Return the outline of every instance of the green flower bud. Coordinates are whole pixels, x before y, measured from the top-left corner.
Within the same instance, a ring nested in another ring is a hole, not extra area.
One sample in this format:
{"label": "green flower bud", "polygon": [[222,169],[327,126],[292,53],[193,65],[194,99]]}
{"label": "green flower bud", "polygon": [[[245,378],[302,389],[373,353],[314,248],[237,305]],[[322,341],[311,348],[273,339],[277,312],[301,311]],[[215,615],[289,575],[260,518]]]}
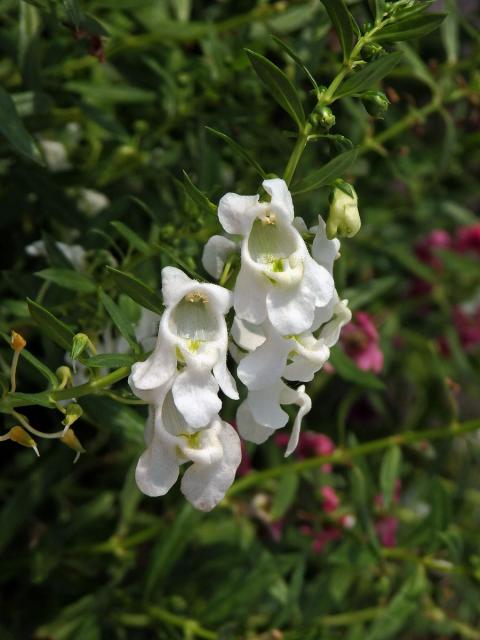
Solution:
{"label": "green flower bud", "polygon": [[378,58],[386,53],[383,47],[377,43],[371,42],[365,44],[362,50],[362,56],[364,60],[370,61]]}
{"label": "green flower bud", "polygon": [[335,116],[329,107],[325,106],[317,105],[314,111],[312,119],[313,124],[319,126],[323,129],[328,131],[330,129],[335,125],[336,120]]}
{"label": "green flower bud", "polygon": [[75,403],[71,403],[67,405],[66,410],[65,417],[62,423],[65,427],[69,427],[77,420],[82,416],[83,412],[81,406]]}
{"label": "green flower bud", "polygon": [[72,346],[70,354],[71,360],[76,360],[83,352],[87,347],[94,352],[95,350],[89,338],[86,334],[82,333],[76,333],[72,341]]}
{"label": "green flower bud", "polygon": [[377,91],[369,91],[361,95],[362,100],[367,111],[371,116],[377,119],[383,119],[385,114],[388,109],[390,103],[387,97],[383,92]]}
{"label": "green flower bud", "polygon": [[358,198],[355,191],[352,186],[345,182],[338,180],[330,196],[330,205],[328,219],[326,225],[326,233],[328,238],[332,240],[335,236],[344,237],[352,237],[357,234],[361,226],[361,221],[358,209]]}

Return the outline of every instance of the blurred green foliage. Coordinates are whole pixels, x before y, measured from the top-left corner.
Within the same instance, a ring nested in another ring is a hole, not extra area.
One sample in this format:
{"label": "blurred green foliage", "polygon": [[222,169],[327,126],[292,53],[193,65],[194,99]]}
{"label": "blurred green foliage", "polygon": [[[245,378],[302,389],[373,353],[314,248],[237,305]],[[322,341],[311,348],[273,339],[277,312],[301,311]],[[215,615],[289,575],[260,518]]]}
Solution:
{"label": "blurred green foliage", "polygon": [[[480,255],[440,250],[441,270],[413,249],[434,228],[454,233],[477,222],[480,204],[479,17],[469,0],[447,0],[434,8],[448,13],[438,30],[395,45],[383,36],[377,43],[404,55],[382,83],[374,76],[372,89],[382,88],[391,104],[383,120],[374,120],[353,92],[330,105],[337,124],[315,138],[304,153],[292,184],[300,190],[328,161],[355,146],[357,151],[341,169],[359,194],[363,226],[357,238],[344,241],[335,276],[338,289],[355,310],[367,311],[377,320],[385,363],[380,376],[360,371],[338,347],[332,359],[337,374],[322,373],[309,388],[315,405],[303,428],[327,434],[338,447],[331,456],[287,463],[273,440],[262,448],[248,447],[254,469],[233,487],[230,497],[211,514],[200,514],[182,501],[177,488],[160,501],[140,496],[132,475],[143,442],[144,408],[133,404],[125,384],[77,398],[83,412],[74,429],[88,452],[72,467],[73,452],[55,441],[41,441],[41,458],[11,442],[1,442],[0,575],[0,637],[5,640],[190,639],[195,638],[281,640],[480,638],[479,459],[479,349],[466,349],[454,322],[455,308],[478,297]],[[316,88],[288,51],[292,50],[320,86],[329,84],[340,68],[341,46],[348,51],[355,33],[336,3],[313,0],[269,1],[135,0],[0,0],[0,164],[2,277],[0,382],[7,393],[11,353],[7,334],[13,327],[27,338],[29,352],[20,358],[17,391],[24,394],[22,412],[42,431],[59,431],[62,414],[52,410],[48,393],[29,397],[52,385],[75,333],[82,332],[98,345],[121,334],[140,353],[133,330],[142,306],[159,312],[160,267],[173,263],[196,273],[204,241],[219,229],[214,204],[224,192],[256,193],[261,173],[282,175],[294,143],[296,126],[255,75],[244,48],[271,59],[295,86],[306,114],[314,108]],[[315,553],[310,532],[332,531],[336,520],[322,509],[321,487],[329,485],[342,497],[337,516],[352,516],[350,524]],[[322,188],[295,196],[296,211],[311,224],[328,209],[327,180]],[[129,367],[133,354],[95,355],[86,348],[79,359],[91,367]],[[348,2],[359,25],[373,21],[385,2]],[[76,271],[54,241],[80,245],[87,250],[85,268]],[[399,523],[396,546],[382,546],[377,524],[389,517]],[[403,30],[417,29],[428,14],[398,19]],[[24,248],[43,237],[46,256],[31,257]],[[16,423],[10,405],[3,403],[5,431]],[[401,497],[394,498],[400,477]]]}

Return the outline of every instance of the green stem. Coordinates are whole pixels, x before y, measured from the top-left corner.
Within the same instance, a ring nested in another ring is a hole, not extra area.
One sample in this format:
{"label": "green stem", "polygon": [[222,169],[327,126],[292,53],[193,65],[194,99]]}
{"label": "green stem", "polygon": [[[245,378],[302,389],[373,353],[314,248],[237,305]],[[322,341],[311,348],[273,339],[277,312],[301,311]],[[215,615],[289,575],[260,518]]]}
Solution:
{"label": "green stem", "polygon": [[156,606],[148,607],[148,614],[153,618],[174,626],[179,627],[183,629],[187,637],[187,633],[190,633],[190,637],[195,636],[208,640],[217,640],[218,636],[216,632],[211,631],[204,628],[195,620],[187,619],[167,611]]}
{"label": "green stem", "polygon": [[261,471],[253,472],[236,481],[228,493],[228,497],[242,492],[251,487],[291,472],[298,473],[319,467],[326,463],[343,464],[349,465],[354,458],[378,452],[395,445],[403,446],[426,440],[442,439],[462,435],[480,429],[480,419],[464,422],[460,425],[454,424],[447,427],[416,431],[412,431],[394,435],[368,442],[349,448],[337,448],[332,454],[311,458],[288,464],[284,464]]}
{"label": "green stem", "polygon": [[310,125],[307,124],[304,131],[298,137],[289,159],[284,173],[284,179],[287,185],[289,185],[292,179],[299,161],[307,144],[308,140],[308,136],[310,129]]}

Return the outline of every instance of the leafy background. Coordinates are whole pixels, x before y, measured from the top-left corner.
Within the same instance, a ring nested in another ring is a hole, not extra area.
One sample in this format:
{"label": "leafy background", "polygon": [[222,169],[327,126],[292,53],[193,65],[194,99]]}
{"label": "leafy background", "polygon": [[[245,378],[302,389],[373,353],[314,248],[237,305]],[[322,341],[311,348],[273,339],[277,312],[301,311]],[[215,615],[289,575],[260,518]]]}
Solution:
{"label": "leafy background", "polygon": [[[456,305],[472,299],[480,286],[479,257],[441,250],[442,270],[420,260],[414,246],[433,229],[455,230],[479,222],[479,18],[475,2],[448,0],[433,7],[448,13],[440,28],[420,39],[388,47],[404,52],[400,63],[382,84],[392,104],[383,122],[371,119],[360,101],[348,96],[332,106],[337,122],[328,137],[311,144],[296,173],[299,181],[339,152],[357,144],[360,153],[346,175],[359,193],[363,226],[357,238],[345,241],[335,275],[338,289],[355,310],[368,311],[378,324],[385,361],[381,375],[362,372],[337,347],[333,360],[337,374],[321,373],[310,388],[315,407],[304,422],[307,430],[327,434],[338,446],[332,457],[285,461],[276,442],[248,449],[254,469],[239,479],[224,504],[208,515],[193,511],[176,488],[160,501],[141,497],[132,474],[142,445],[144,408],[123,403],[124,384],[78,399],[85,413],[74,429],[88,452],[73,466],[73,452],[56,441],[40,441],[41,458],[11,442],[1,442],[0,579],[0,635],[4,640],[30,638],[59,640],[217,638],[299,639],[480,638],[478,605],[480,572],[479,526],[479,350],[465,349],[451,317]],[[198,271],[203,242],[219,228],[211,206],[224,192],[255,193],[260,183],[256,168],[206,127],[225,133],[242,146],[269,173],[281,174],[293,144],[292,123],[257,79],[244,48],[264,54],[285,71],[309,110],[315,105],[307,78],[270,34],[277,36],[298,54],[320,84],[328,84],[339,68],[340,44],[321,2],[97,0],[74,2],[1,0],[0,127],[2,305],[0,309],[2,386],[8,390],[10,351],[7,334],[13,327],[27,338],[28,350],[50,369],[25,356],[20,361],[18,391],[35,393],[63,362],[72,332],[82,331],[98,344],[110,320],[99,284],[129,322],[136,322],[140,309],[127,294],[129,284],[106,265],[134,275],[144,284],[149,306],[157,308],[161,266],[173,263]],[[333,486],[341,498],[340,514],[354,516],[355,524],[318,552],[304,531],[306,524],[321,532],[332,526],[331,516],[321,509],[320,487]],[[296,211],[310,223],[328,208],[328,188],[297,195]],[[44,403],[21,410],[42,431],[58,431],[62,415]],[[88,250],[86,271],[74,273],[53,242],[79,243]],[[384,516],[399,522],[396,546],[383,547],[374,526]],[[41,155],[47,141],[62,142],[68,156],[61,171]],[[84,205],[84,188],[105,193],[111,204],[93,216]],[[47,308],[66,325],[63,343],[56,344],[41,309]],[[31,258],[24,246],[44,237],[48,257]],[[365,2],[348,4],[360,23],[372,19]],[[397,479],[401,480],[400,500],[391,499]],[[429,283],[418,296],[411,291],[417,282]],[[5,430],[16,422],[5,408]],[[335,463],[330,473],[321,470],[326,461]],[[42,306],[27,309],[26,297]]]}

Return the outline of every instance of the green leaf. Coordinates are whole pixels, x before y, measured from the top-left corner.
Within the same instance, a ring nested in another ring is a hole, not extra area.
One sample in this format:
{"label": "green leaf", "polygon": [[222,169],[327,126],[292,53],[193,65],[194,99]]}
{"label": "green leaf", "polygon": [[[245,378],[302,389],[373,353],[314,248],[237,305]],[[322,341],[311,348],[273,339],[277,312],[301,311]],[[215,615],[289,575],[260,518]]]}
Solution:
{"label": "green leaf", "polygon": [[95,368],[117,368],[132,365],[136,358],[128,354],[121,354],[114,353],[110,354],[101,354],[82,359],[82,363],[88,367]]}
{"label": "green leaf", "polygon": [[252,165],[263,179],[267,177],[266,173],[258,162],[240,145],[232,139],[227,135],[210,127],[206,126],[206,130],[218,137],[227,143],[237,155],[244,158],[248,163]]}
{"label": "green leaf", "polygon": [[441,27],[441,34],[443,43],[447,56],[447,61],[451,64],[457,63],[459,56],[460,41],[459,26],[459,9],[456,0],[446,0],[446,6],[447,16]]}
{"label": "green leaf", "polygon": [[399,476],[402,456],[401,449],[396,444],[386,451],[383,457],[380,469],[380,487],[382,491],[385,506],[388,510],[391,504],[395,488],[396,481]]}
{"label": "green leaf", "polygon": [[43,164],[42,156],[33,137],[29,133],[26,129],[17,113],[14,102],[9,94],[0,86],[0,132],[16,150],[33,161],[39,164]]}
{"label": "green leaf", "polygon": [[369,63],[345,81],[339,88],[335,94],[335,99],[341,98],[347,96],[357,94],[373,88],[381,79],[388,75],[391,71],[400,61],[402,57],[402,52],[395,52],[383,56]]}
{"label": "green leaf", "polygon": [[385,385],[378,377],[371,373],[362,370],[357,367],[353,360],[350,359],[341,348],[337,347],[331,351],[330,361],[338,373],[341,377],[360,386],[382,391],[385,387]]}
{"label": "green leaf", "polygon": [[42,332],[64,349],[69,351],[73,340],[74,334],[64,323],[59,320],[50,312],[45,308],[32,300],[27,298],[28,307],[30,314],[34,320],[39,326]]}
{"label": "green leaf", "polygon": [[132,275],[126,273],[108,266],[107,271],[114,279],[120,290],[125,293],[139,304],[144,307],[160,315],[163,311],[163,303],[162,298],[151,289],[145,285]]}
{"label": "green leaf", "polygon": [[96,284],[86,275],[77,271],[66,269],[49,268],[35,273],[36,276],[53,283],[63,288],[83,293],[91,293],[96,291]]}
{"label": "green leaf", "polygon": [[385,0],[369,0],[370,6],[375,19],[375,23],[378,24],[382,19],[384,15],[385,11]]}
{"label": "green leaf", "polygon": [[339,155],[327,163],[320,169],[315,171],[302,180],[298,184],[294,186],[293,193],[297,194],[311,191],[330,184],[338,178],[342,177],[353,164],[355,162],[358,152],[355,148]]}
{"label": "green leaf", "polygon": [[307,76],[315,91],[318,93],[319,89],[318,85],[310,71],[305,64],[301,59],[287,44],[277,37],[272,35],[273,40],[286,52],[303,71]]}
{"label": "green leaf", "polygon": [[447,14],[434,14],[430,13],[417,16],[418,15],[407,17],[401,20],[397,20],[391,24],[387,25],[372,36],[372,40],[379,42],[398,41],[422,37],[438,28],[445,18]]}
{"label": "green leaf", "polygon": [[72,264],[65,254],[61,251],[57,245],[56,241],[47,233],[43,231],[42,235],[42,239],[44,243],[45,249],[46,254],[49,261],[52,266],[62,269],[73,270],[74,268]]}
{"label": "green leaf", "polygon": [[265,57],[253,51],[246,49],[246,51],[254,70],[278,103],[292,118],[296,123],[299,129],[302,130],[305,124],[305,116],[302,104],[295,88],[285,74],[278,67]]}
{"label": "green leaf", "polygon": [[116,303],[101,289],[99,291],[99,296],[102,303],[106,309],[112,320],[120,332],[134,350],[138,349],[138,345],[135,336],[133,327],[130,321]]}
{"label": "green leaf", "polygon": [[121,236],[125,238],[130,245],[141,253],[147,255],[151,253],[151,250],[147,242],[146,242],[134,231],[121,221],[112,221],[110,223]]}
{"label": "green leaf", "polygon": [[279,520],[284,515],[295,499],[299,482],[299,476],[295,473],[290,473],[286,472],[279,481],[277,487],[272,503],[270,515],[273,521]]}
{"label": "green leaf", "polygon": [[[183,170],[184,180],[184,184],[185,190],[189,197],[196,205],[200,211],[203,211],[209,214],[216,214],[217,206],[209,200],[207,196],[199,189],[194,184],[186,172]],[[205,127],[214,133],[219,133],[214,130],[207,127]],[[232,139],[232,143],[236,144]]]}
{"label": "green leaf", "polygon": [[63,4],[65,9],[66,14],[76,30],[79,30],[83,18],[83,14],[78,4],[77,0],[63,0]]}
{"label": "green leaf", "polygon": [[346,6],[344,0],[320,0],[326,9],[332,23],[338,35],[342,49],[344,62],[348,60],[353,47],[353,38],[352,17]]}

